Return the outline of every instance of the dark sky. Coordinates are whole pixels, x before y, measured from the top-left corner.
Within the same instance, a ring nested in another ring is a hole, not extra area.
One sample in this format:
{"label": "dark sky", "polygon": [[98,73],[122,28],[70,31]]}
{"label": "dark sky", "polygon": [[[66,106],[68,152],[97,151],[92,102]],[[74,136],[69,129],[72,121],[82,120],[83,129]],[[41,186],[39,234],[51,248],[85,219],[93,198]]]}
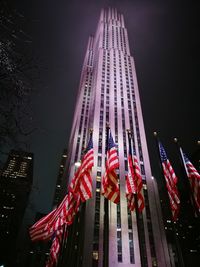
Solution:
{"label": "dark sky", "polygon": [[95,32],[101,8],[111,6],[115,7],[124,14],[126,27],[128,31],[131,53],[134,57],[140,92],[150,157],[153,164],[153,174],[157,174],[158,168],[156,150],[153,135],[154,130],[158,131],[173,165],[178,166],[178,156],[172,138],[178,137],[189,156],[197,148],[196,141],[200,139],[199,106],[200,71],[199,64],[200,59],[199,50],[199,28],[198,28],[200,9],[198,2],[190,1],[125,1],[104,1],[84,0],[62,1],[49,0],[43,1],[17,1],[16,3],[17,8],[25,17],[27,21],[26,30],[32,37],[32,44],[33,56],[40,70],[41,78],[36,84],[36,92],[32,100],[35,124],[39,129],[31,138],[31,151],[35,154],[34,185],[32,197],[32,203],[36,210],[46,211],[50,209],[62,151],[68,145],[68,141],[81,69],[89,35]]}

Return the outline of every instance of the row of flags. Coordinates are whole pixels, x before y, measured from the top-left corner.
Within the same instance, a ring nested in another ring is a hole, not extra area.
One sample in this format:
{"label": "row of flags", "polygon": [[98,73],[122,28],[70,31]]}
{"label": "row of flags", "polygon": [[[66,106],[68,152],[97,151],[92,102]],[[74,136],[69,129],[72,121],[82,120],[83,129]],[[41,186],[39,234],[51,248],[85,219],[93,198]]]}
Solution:
{"label": "row of flags", "polygon": [[[158,142],[159,152],[162,165],[163,174],[164,176],[167,190],[171,209],[173,221],[177,221],[179,214],[181,202],[180,199],[180,194],[177,187],[178,179],[170,162],[168,158],[165,150],[161,142],[159,140]],[[186,155],[183,151],[181,147],[179,147],[181,158],[188,178],[190,187],[189,190],[191,194],[190,194],[192,201],[193,206],[194,206],[197,213],[199,214],[200,210],[200,175],[195,168]]]}
{"label": "row of flags", "polygon": [[[81,204],[92,197],[92,180],[91,171],[94,164],[94,155],[92,137],[92,133],[91,131],[89,140],[85,154],[82,159],[81,165],[76,172],[68,188],[68,192],[58,207],[35,223],[29,230],[30,237],[32,241],[45,241],[52,240],[52,244],[49,258],[47,262],[46,267],[56,266],[63,236],[63,235],[67,236],[67,228],[63,233],[63,226],[68,226],[72,224]],[[102,183],[101,192],[104,197],[116,204],[120,202],[120,191],[118,179],[117,170],[119,167],[119,160],[116,146],[109,128],[107,126],[107,139],[106,152],[105,173],[102,178]],[[140,171],[138,160],[132,151],[131,144],[131,134],[128,135],[130,148],[129,149],[129,158],[128,162],[129,170],[126,179],[126,192],[128,207],[131,211],[138,209],[140,213],[144,208],[144,198],[142,192],[142,177]]]}
{"label": "row of flags", "polygon": [[[129,147],[128,164],[128,173],[125,177],[126,181],[126,193],[128,208],[133,212],[136,208],[140,212],[142,212],[144,208],[144,198],[142,193],[143,189],[142,176],[140,170],[139,163],[136,156],[133,152],[132,138],[130,132],[128,132]],[[120,192],[118,178],[116,171],[119,167],[119,160],[117,152],[116,145],[110,132],[108,127],[108,134],[107,149],[105,174],[102,181],[102,193],[106,198],[114,203],[118,204],[120,200]]]}
{"label": "row of flags", "polygon": [[[52,240],[52,244],[48,261],[47,260],[46,267],[52,267],[57,265],[60,250],[63,237],[67,237],[68,228],[67,227],[73,223],[75,216],[80,209],[80,205],[92,197],[92,178],[91,173],[94,162],[94,155],[92,137],[92,133],[91,131],[88,144],[80,166],[76,172],[68,187],[68,192],[58,207],[42,218],[29,229],[30,236],[32,241],[45,241]],[[126,190],[127,204],[130,211],[142,212],[145,206],[145,203],[143,193],[143,185],[139,162],[135,154],[133,140],[130,132],[128,132],[128,142],[129,146],[128,161],[128,171],[125,177],[126,185]],[[117,170],[119,167],[119,160],[116,145],[114,141],[110,130],[107,126],[106,156],[105,167],[105,172],[102,178],[101,188],[101,192],[104,197],[116,204],[118,204],[120,200],[120,188],[118,178]],[[173,222],[178,219],[180,207],[180,198],[177,186],[178,179],[174,171],[161,142],[158,142],[159,152],[160,157],[167,190],[172,214]],[[197,207],[200,212],[200,176],[192,164],[182,151],[184,164],[187,172],[196,207]]]}

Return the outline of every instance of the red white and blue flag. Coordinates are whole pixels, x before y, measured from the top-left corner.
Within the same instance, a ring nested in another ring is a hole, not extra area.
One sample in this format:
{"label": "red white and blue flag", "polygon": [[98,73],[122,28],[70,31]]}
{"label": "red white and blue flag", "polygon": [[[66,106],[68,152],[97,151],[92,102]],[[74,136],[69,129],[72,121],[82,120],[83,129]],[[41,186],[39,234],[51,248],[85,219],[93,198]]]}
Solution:
{"label": "red white and blue flag", "polygon": [[128,207],[131,211],[134,211],[137,205],[137,207],[139,212],[142,212],[145,206],[145,203],[143,193],[143,187],[142,176],[141,174],[139,164],[136,155],[133,155],[132,152],[131,141],[130,136],[128,136],[129,140],[129,146],[128,165],[128,173],[126,176],[126,195],[127,199]]}
{"label": "red white and blue flag", "polygon": [[94,165],[94,154],[92,137],[92,133],[91,132],[89,141],[82,160],[81,165],[78,169],[69,187],[69,191],[76,195],[80,195],[81,201],[84,202],[92,197],[92,179],[91,172],[92,168]]}
{"label": "red white and blue flag", "polygon": [[120,197],[120,193],[118,181],[118,176],[115,170],[119,168],[119,161],[116,146],[113,140],[113,138],[110,131],[110,133],[109,134],[107,148],[106,160],[105,173],[103,177],[102,184],[102,195],[108,199],[109,200],[117,204],[118,202],[119,204]]}
{"label": "red white and blue flag", "polygon": [[56,209],[54,209],[54,210],[42,218],[34,224],[34,225],[30,227],[29,232],[30,237],[33,242],[41,240],[46,241],[46,240],[50,240],[52,236],[52,233],[49,233],[48,229],[44,230],[48,222],[54,215],[56,211]]}
{"label": "red white and blue flag", "polygon": [[50,240],[54,232],[61,229],[64,224],[69,225],[73,223],[74,218],[77,213],[79,209],[80,204],[81,200],[83,202],[92,197],[92,185],[91,170],[93,166],[94,162],[94,158],[92,138],[92,134],[90,134],[90,137],[86,151],[86,152],[83,158],[82,163],[71,182],[69,186],[69,193],[65,196],[63,200],[57,208],[34,224],[29,230],[30,236],[32,241],[45,240]]}
{"label": "red white and blue flag", "polygon": [[183,160],[187,174],[189,180],[195,203],[196,206],[198,210],[199,213],[200,211],[200,175],[197,171],[196,169],[185,154],[185,153],[182,152],[182,148],[181,151],[183,156]]}
{"label": "red white and blue flag", "polygon": [[165,179],[169,199],[172,213],[172,217],[173,221],[176,221],[178,218],[180,207],[180,200],[179,193],[177,187],[177,182],[178,180],[176,175],[172,167],[170,162],[167,157],[167,155],[163,146],[159,141],[159,148],[160,156],[162,164],[163,172]]}

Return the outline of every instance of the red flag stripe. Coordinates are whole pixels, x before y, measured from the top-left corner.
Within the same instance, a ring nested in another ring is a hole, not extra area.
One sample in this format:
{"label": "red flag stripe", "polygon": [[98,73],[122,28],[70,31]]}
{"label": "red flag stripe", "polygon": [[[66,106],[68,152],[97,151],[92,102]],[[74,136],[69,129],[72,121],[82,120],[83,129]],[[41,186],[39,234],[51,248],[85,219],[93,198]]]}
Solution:
{"label": "red flag stripe", "polygon": [[54,214],[56,211],[56,209],[54,209],[54,210],[50,212],[50,213],[43,217],[33,225],[30,229],[32,229],[40,226],[45,224]]}
{"label": "red flag stripe", "polygon": [[92,197],[92,178],[90,173],[89,172],[85,172],[85,174],[83,178],[81,183],[80,184],[80,193],[82,202],[83,202]]}

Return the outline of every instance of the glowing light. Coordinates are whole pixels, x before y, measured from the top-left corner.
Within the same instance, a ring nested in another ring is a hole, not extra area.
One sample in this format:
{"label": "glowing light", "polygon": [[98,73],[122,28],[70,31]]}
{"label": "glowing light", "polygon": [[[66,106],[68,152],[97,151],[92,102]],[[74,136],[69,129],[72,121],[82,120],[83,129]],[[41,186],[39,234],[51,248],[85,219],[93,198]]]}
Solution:
{"label": "glowing light", "polygon": [[75,167],[80,167],[81,163],[82,162],[76,162],[75,165]]}

